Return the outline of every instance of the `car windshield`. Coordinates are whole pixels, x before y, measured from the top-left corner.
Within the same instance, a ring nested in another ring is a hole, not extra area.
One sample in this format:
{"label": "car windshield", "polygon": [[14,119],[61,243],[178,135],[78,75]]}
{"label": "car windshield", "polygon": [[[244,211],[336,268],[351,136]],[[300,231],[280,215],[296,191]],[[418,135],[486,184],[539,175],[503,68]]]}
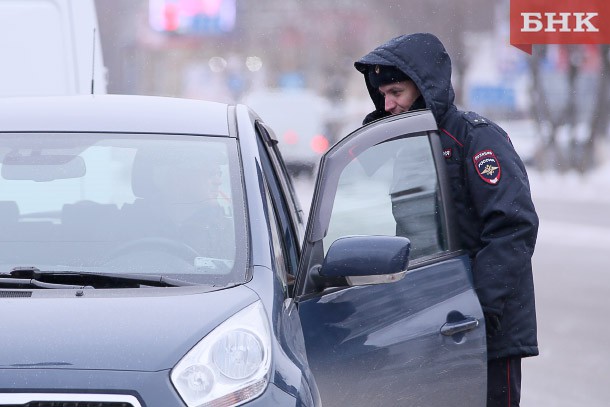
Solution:
{"label": "car windshield", "polygon": [[245,218],[236,143],[234,139],[220,137],[111,134],[3,134],[0,138],[0,273],[7,273],[17,267],[35,267],[43,271],[91,272],[165,275],[202,284],[224,285],[244,282],[245,272]]}

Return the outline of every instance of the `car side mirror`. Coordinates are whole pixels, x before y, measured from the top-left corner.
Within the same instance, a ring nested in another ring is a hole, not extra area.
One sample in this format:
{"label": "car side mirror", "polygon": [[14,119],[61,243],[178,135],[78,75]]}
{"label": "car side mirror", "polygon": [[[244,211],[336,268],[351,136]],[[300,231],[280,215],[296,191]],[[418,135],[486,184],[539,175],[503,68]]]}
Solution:
{"label": "car side mirror", "polygon": [[330,246],[318,274],[320,279],[334,281],[347,281],[348,285],[353,286],[389,283],[401,280],[406,275],[408,264],[410,248],[410,240],[404,237],[394,236],[348,236],[337,239]]}

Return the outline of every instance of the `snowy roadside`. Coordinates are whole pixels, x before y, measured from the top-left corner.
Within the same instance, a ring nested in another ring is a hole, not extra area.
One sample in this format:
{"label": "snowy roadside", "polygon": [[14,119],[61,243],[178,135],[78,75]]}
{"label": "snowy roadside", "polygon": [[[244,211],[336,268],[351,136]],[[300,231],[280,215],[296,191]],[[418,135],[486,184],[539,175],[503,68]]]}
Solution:
{"label": "snowy roadside", "polygon": [[601,203],[610,203],[610,162],[606,164],[590,173],[583,175],[578,174],[575,172],[564,173],[550,172],[541,172],[536,170],[528,169],[532,193],[534,199],[547,199],[568,201],[578,203],[592,202]]}
{"label": "snowy roadside", "polygon": [[[600,144],[598,149],[603,150],[601,156],[608,157],[609,161],[605,163],[600,167],[584,175],[578,174],[575,170],[563,173],[556,171],[546,171],[542,172],[533,168],[527,168],[530,181],[533,198],[538,199],[560,200],[578,203],[592,202],[599,203],[610,203],[610,143]],[[498,122],[508,133],[517,151],[524,161],[531,159],[536,143],[533,123],[529,120]]]}

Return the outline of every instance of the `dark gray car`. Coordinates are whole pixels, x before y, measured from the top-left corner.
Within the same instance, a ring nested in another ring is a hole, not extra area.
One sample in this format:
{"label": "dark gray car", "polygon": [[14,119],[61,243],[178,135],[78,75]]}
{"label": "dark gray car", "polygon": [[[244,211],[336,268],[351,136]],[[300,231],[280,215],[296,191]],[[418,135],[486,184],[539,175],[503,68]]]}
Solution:
{"label": "dark gray car", "polygon": [[[440,146],[433,116],[426,111],[394,116],[358,129],[333,146],[322,158],[307,228],[272,132],[247,106],[168,98],[110,95],[0,100],[0,406],[161,406],[363,406],[382,405],[435,406],[485,406],[486,352],[482,313],[472,287],[469,260],[456,243]],[[420,164],[414,168],[397,165],[409,158]],[[411,183],[403,181],[412,170]]]}

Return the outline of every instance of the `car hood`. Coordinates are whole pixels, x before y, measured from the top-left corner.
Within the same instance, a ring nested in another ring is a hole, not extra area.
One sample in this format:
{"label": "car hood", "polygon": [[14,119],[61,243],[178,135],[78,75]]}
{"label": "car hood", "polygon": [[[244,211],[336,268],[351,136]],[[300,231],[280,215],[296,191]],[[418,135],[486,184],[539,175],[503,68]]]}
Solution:
{"label": "car hood", "polygon": [[62,294],[69,290],[35,290],[31,298],[0,298],[0,368],[33,368],[156,371],[172,368],[195,344],[223,321],[259,298],[254,292],[244,286],[237,286],[233,288],[213,291],[208,288],[188,287],[153,289],[87,290],[83,297]]}

